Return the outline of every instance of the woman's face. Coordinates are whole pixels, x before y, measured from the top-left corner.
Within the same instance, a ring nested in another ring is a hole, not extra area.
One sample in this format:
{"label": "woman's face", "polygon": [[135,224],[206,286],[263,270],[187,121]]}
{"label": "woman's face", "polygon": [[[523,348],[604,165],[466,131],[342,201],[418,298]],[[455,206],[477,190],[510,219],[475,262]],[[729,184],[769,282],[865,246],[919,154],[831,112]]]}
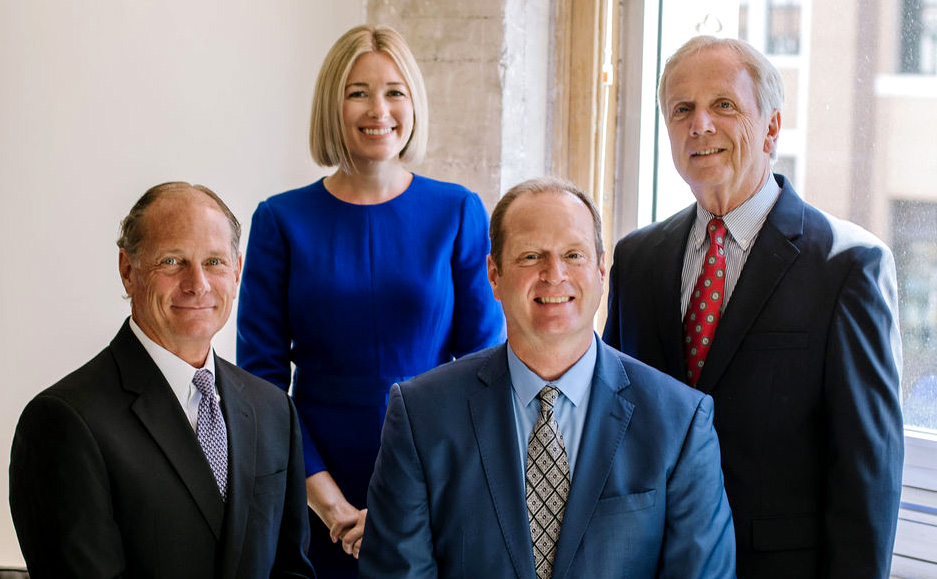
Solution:
{"label": "woman's face", "polygon": [[409,88],[398,68],[390,56],[382,52],[370,52],[360,56],[351,69],[345,86],[342,111],[344,124],[345,144],[355,166],[371,163],[380,163],[390,161],[399,162],[399,155],[409,141],[413,128],[414,112]]}

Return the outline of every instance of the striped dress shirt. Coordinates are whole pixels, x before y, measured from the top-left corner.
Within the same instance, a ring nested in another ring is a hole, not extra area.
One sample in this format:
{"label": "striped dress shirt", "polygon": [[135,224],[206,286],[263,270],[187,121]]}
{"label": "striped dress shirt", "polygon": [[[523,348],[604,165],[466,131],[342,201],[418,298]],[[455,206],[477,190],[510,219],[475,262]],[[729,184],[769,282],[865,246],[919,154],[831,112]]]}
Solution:
{"label": "striped dress shirt", "polygon": [[[726,256],[726,281],[722,309],[725,311],[757,236],[780,193],[780,189],[770,172],[769,177],[759,191],[745,202],[722,217],[728,231],[727,239],[724,245]],[[685,317],[692,293],[701,271],[703,262],[709,243],[706,228],[712,218],[717,217],[697,204],[697,212],[696,219],[690,231],[686,248],[682,273],[681,318]]]}

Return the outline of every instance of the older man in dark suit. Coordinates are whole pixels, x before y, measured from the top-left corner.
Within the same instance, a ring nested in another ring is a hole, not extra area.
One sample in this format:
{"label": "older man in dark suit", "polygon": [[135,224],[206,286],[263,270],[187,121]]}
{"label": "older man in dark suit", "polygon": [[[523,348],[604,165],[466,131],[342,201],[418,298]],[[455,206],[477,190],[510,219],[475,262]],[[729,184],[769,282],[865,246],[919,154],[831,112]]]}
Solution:
{"label": "older man in dark suit", "polygon": [[713,396],[728,496],[733,513],[738,549],[738,576],[743,579],[888,578],[901,488],[903,437],[899,393],[901,354],[897,323],[897,293],[893,255],[883,243],[857,226],[826,215],[803,202],[785,177],[770,172],[770,157],[775,150],[781,122],[782,82],[777,69],[748,44],[734,40],[696,37],[679,49],[666,64],[659,86],[659,104],[670,135],[674,163],[698,202],[671,218],[632,233],[617,244],[610,281],[609,312],[604,338],[609,344]]}
{"label": "older man in dark suit", "polygon": [[176,578],[222,578],[315,577],[305,554],[308,531],[299,426],[290,401],[283,392],[214,355],[210,340],[228,319],[241,270],[238,222],[219,197],[205,187],[175,182],[156,186],[143,195],[122,223],[118,269],[131,305],[131,316],[108,347],[90,362],[40,394],[25,409],[15,432],[10,469],[10,500],[13,519],[31,577],[35,579],[73,577]]}

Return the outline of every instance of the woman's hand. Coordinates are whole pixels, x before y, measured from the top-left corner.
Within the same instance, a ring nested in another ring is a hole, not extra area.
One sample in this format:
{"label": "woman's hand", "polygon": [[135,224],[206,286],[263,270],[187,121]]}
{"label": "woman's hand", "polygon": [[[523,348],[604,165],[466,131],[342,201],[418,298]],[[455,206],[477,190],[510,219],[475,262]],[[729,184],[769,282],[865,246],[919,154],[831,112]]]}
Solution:
{"label": "woman's hand", "polygon": [[342,542],[342,547],[345,552],[357,558],[366,519],[367,509],[357,509],[347,501],[339,488],[327,471],[322,471],[311,476],[306,479],[307,501],[310,507],[328,528],[333,543]]}

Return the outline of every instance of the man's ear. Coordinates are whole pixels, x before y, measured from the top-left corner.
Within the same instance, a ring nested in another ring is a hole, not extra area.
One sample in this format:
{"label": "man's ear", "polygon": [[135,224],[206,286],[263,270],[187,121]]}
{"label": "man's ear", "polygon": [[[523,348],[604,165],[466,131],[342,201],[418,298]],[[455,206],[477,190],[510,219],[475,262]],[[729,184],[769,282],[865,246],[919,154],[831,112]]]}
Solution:
{"label": "man's ear", "polygon": [[770,154],[774,152],[776,147],[781,126],[781,120],[780,111],[776,110],[770,115],[768,129],[765,139],[764,148],[764,152]]}
{"label": "man's ear", "polygon": [[498,279],[500,276],[497,265],[490,253],[487,257],[487,269],[488,279],[492,289],[495,299],[500,301],[500,298],[498,288]]}
{"label": "man's ear", "polygon": [[133,286],[132,275],[133,266],[132,261],[128,253],[123,249],[119,249],[119,272],[125,293],[129,296],[132,296],[132,290]]}

